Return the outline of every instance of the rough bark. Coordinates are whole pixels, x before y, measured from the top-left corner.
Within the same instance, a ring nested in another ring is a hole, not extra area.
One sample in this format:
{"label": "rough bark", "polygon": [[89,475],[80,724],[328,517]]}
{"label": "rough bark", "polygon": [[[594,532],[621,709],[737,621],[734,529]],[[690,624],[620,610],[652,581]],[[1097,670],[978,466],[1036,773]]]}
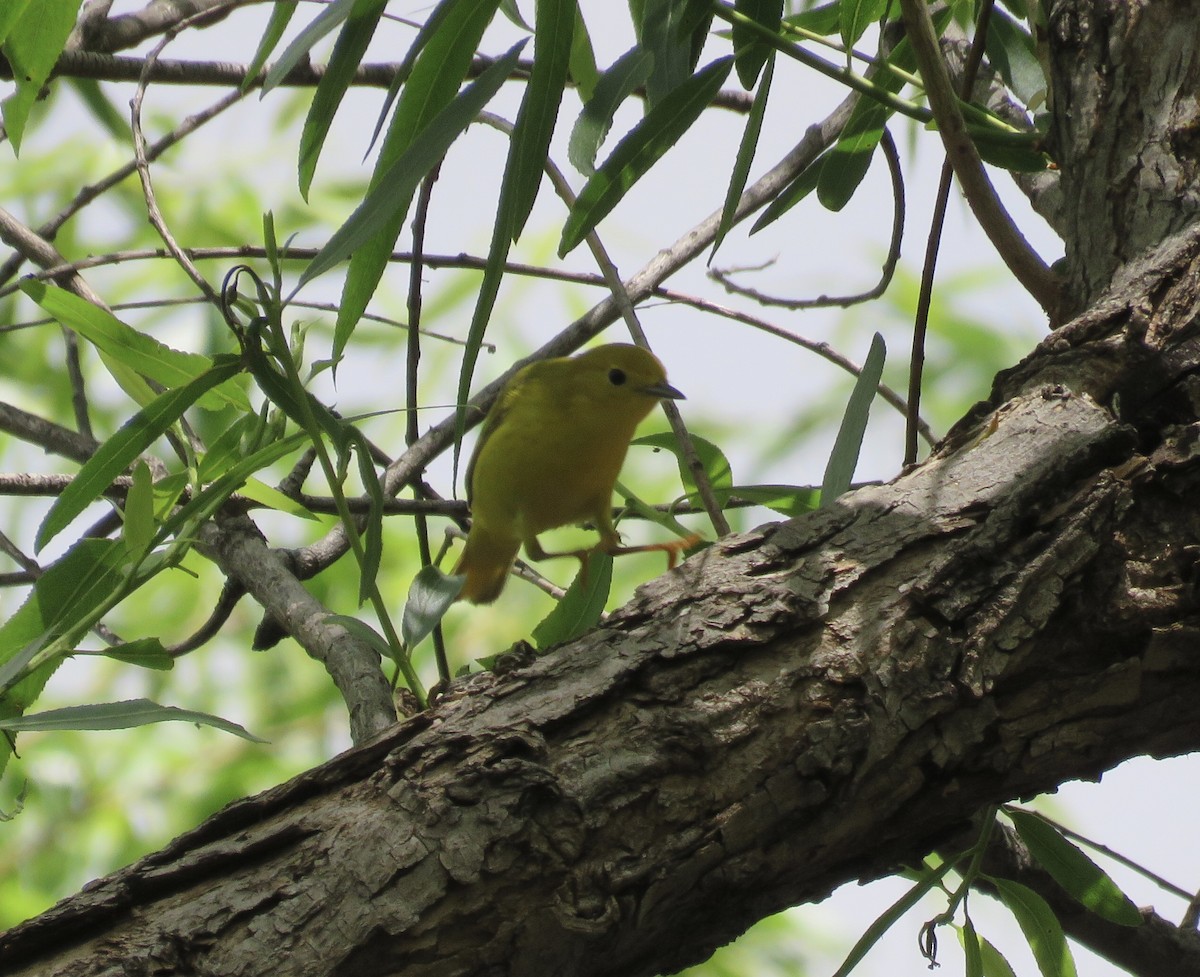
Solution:
{"label": "rough bark", "polygon": [[13,974],[375,975],[656,973],[693,963],[770,911],[822,897],[842,881],[881,875],[950,837],[983,805],[1040,792],[1070,778],[1091,777],[1132,755],[1168,756],[1200,746],[1199,594],[1196,587],[1200,430],[1195,373],[1200,364],[1200,230],[1177,237],[1122,277],[1110,294],[999,380],[994,394],[924,464],[887,485],[852,493],[829,510],[727,539],[644,588],[606,627],[509,674],[480,676],[431,711],[277,789],[233,805],[178,841],[0,938],[0,954]]}

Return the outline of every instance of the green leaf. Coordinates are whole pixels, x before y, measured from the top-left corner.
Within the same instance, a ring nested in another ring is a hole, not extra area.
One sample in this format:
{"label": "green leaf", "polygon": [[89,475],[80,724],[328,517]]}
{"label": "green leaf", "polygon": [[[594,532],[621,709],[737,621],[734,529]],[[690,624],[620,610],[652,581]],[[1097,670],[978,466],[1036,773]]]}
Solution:
{"label": "green leaf", "polygon": [[351,428],[352,438],[359,467],[359,474],[369,501],[368,511],[361,532],[364,548],[363,560],[360,572],[359,603],[365,602],[375,590],[377,574],[382,559],[383,541],[383,517],[384,499],[382,487],[372,462],[370,445],[357,429]]}
{"label": "green leaf", "polygon": [[[733,481],[731,467],[725,455],[715,443],[695,434],[690,434],[692,444],[718,500],[722,505],[728,498]],[[630,442],[634,446],[646,446],[671,452],[676,459],[682,483],[689,496],[694,499],[697,491],[696,483],[677,438],[670,432],[662,432],[637,438]]]}
{"label": "green leaf", "polygon": [[557,120],[563,91],[567,78],[577,17],[576,0],[539,0],[536,6],[534,63],[515,123],[505,175],[506,190],[510,196],[509,232],[513,241],[518,238],[528,219],[541,184],[545,162]]}
{"label": "green leaf", "polygon": [[107,647],[96,653],[101,656],[146,668],[164,671],[173,669],[175,661],[158,638],[146,638]]}
{"label": "green leaf", "polygon": [[1035,814],[1006,807],[1005,812],[1013,822],[1021,839],[1039,865],[1046,870],[1065,891],[1091,911],[1116,924],[1131,927],[1141,925],[1144,920],[1138,909],[1103,870],[1051,825]]}
{"label": "green leaf", "polygon": [[1027,105],[1044,99],[1047,88],[1047,80],[1042,66],[1037,57],[1035,42],[1027,29],[998,7],[994,7],[989,18],[986,45],[987,58],[1016,96]]}
{"label": "green leaf", "polygon": [[244,93],[255,81],[270,55],[282,37],[298,6],[298,0],[277,0],[272,4],[270,17],[256,51],[248,66],[244,79],[240,87]]}
{"label": "green leaf", "polygon": [[830,151],[826,151],[798,174],[787,186],[783,188],[765,209],[752,226],[749,233],[754,234],[776,220],[802,200],[815,189],[821,178],[824,169],[830,158]]}
{"label": "green leaf", "polygon": [[1041,137],[1035,132],[1017,134],[1006,132],[999,132],[987,127],[968,125],[968,132],[984,162],[1015,172],[1043,172],[1048,168],[1050,161],[1048,155],[1037,148],[1036,143]]}
{"label": "green leaf", "polygon": [[[76,544],[62,557],[50,565],[36,581],[28,598],[0,628],[0,689],[10,685],[39,650],[55,638],[76,628],[122,584],[128,559],[124,546],[115,539],[85,539]],[[49,668],[37,676],[28,677],[6,694],[6,705],[19,711],[32,703],[53,670]]]}
{"label": "green leaf", "polygon": [[223,356],[218,358],[210,370],[179,389],[167,391],[133,417],[98,449],[59,496],[45,517],[37,533],[35,547],[39,551],[89,505],[98,498],[117,476],[123,472],[205,392],[240,372],[242,364],[237,357]]}
{"label": "green leaf", "polygon": [[[169,389],[179,388],[194,381],[212,369],[214,362],[204,355],[176,350],[134,329],[105,310],[60,287],[25,278],[19,284],[23,291],[47,313],[94,345],[108,362],[114,361]],[[231,406],[243,412],[251,410],[247,394],[230,379],[205,393],[195,402],[205,410],[217,410]]]}
{"label": "green leaf", "polygon": [[805,11],[790,15],[784,18],[784,23],[823,36],[832,35],[841,32],[842,4],[841,0],[834,0],[834,2],[815,7]]}
{"label": "green leaf", "polygon": [[301,62],[308,59],[310,50],[315,43],[335,29],[350,16],[358,0],[335,0],[323,9],[308,26],[304,28],[288,46],[280,58],[271,68],[264,80],[262,91],[264,95],[279,85],[289,72]]}
{"label": "green leaf", "polygon": [[384,659],[397,660],[397,649],[393,649],[382,635],[374,628],[357,618],[348,615],[332,614],[324,619],[326,623],[334,623],[339,625],[352,635],[370,646]]}
{"label": "green leaf", "polygon": [[967,916],[962,926],[956,928],[965,955],[965,977],[983,977],[983,970],[982,953],[978,936],[971,920]]}
{"label": "green leaf", "polygon": [[729,488],[727,496],[767,507],[790,518],[819,508],[820,491],[812,487],[763,484],[761,485],[736,485]]}
{"label": "green leaf", "polygon": [[593,551],[588,558],[587,572],[579,572],[564,595],[551,612],[533,629],[532,636],[536,647],[540,650],[571,640],[594,627],[600,620],[611,589],[613,556]]}
{"label": "green leaf", "polygon": [[329,269],[392,226],[402,222],[417,186],[427,173],[440,161],[451,144],[474,119],[501,86],[515,66],[524,40],[494,63],[437,115],[404,152],[379,178],[362,202],[313,259],[300,277],[301,286]]}
{"label": "green leaf", "polygon": [[433,565],[425,565],[415,576],[409,591],[401,622],[401,633],[405,645],[410,651],[431,633],[461,591],[466,578],[459,576],[449,576]]}
{"label": "green leaf", "polygon": [[840,30],[843,43],[848,50],[855,45],[867,29],[882,18],[888,6],[889,0],[841,0],[841,19]]}
{"label": "green leaf", "polygon": [[119,111],[113,101],[97,80],[84,78],[71,78],[66,80],[94,118],[102,125],[111,139],[119,144],[128,144],[132,138],[132,129],[126,113]]}
{"label": "green leaf", "polygon": [[293,498],[257,479],[251,478],[238,490],[238,494],[271,509],[311,521],[319,521],[319,517]]}
{"label": "green leaf", "polygon": [[307,200],[316,166],[335,114],[373,37],[383,11],[383,4],[378,0],[357,0],[338,37],[325,72],[321,75],[302,130],[299,154],[299,187],[301,195]]}
{"label": "green leaf", "polygon": [[248,732],[240,725],[210,714],[168,706],[164,706],[147,699],[140,699],[66,707],[26,716],[0,720],[0,728],[18,731],[102,730],[130,728],[164,721],[179,721],[211,726],[257,743],[268,742]]}
{"label": "green leaf", "polygon": [[[754,87],[760,73],[773,52],[772,48],[759,39],[758,35],[744,25],[734,24],[732,31],[732,37],[737,75],[744,89],[749,90]],[[778,32],[781,23],[783,8],[783,0],[735,0],[735,10],[773,32]]]}
{"label": "green leaf", "polygon": [[17,11],[17,19],[8,23],[2,50],[10,65],[17,91],[5,99],[1,107],[6,134],[18,154],[29,113],[65,46],[76,20],[82,0],[40,0]]}
{"label": "green leaf", "polygon": [[600,145],[608,133],[617,110],[629,95],[646,82],[653,68],[653,55],[643,49],[635,47],[619,58],[600,77],[591,96],[586,102],[572,130],[568,146],[568,158],[577,171],[588,177],[595,172],[594,164]]}
{"label": "green leaf", "polygon": [[867,357],[850,397],[826,468],[821,491],[821,506],[828,507],[850,487],[857,462],[870,411],[881,377],[886,356],[886,349],[882,336],[876,332]]}
{"label": "green leaf", "polygon": [[725,57],[712,63],[669,94],[650,110],[640,123],[617,145],[610,156],[583,187],[565,223],[558,251],[560,258],[572,250],[611,211],[627,192],[685,133],[717,94],[730,71],[733,59]]}
{"label": "green leaf", "polygon": [[1061,926],[1053,912],[1042,897],[1024,885],[1007,879],[991,878],[991,882],[996,886],[1001,899],[1016,919],[1026,938],[1043,977],[1076,977],[1075,964]]}
{"label": "green leaf", "polygon": [[33,0],[5,0],[4,4],[0,4],[0,44],[6,41],[8,36]]}
{"label": "green leaf", "polygon": [[688,0],[630,0],[630,10],[639,47],[653,55],[653,70],[646,83],[647,105],[652,109],[679,86],[686,83],[692,72],[695,62],[692,56],[693,38],[682,31],[689,21]]}
{"label": "green leaf", "polygon": [[775,60],[771,51],[749,114],[732,171],[718,227],[709,257],[709,264],[728,232],[732,228],[737,208],[746,184],[758,143],[773,75]]}
{"label": "green leaf", "polygon": [[1015,972],[1004,956],[985,937],[978,936],[983,977],[1016,977]]}
{"label": "green leaf", "polygon": [[577,8],[570,55],[569,77],[575,85],[582,100],[586,101],[591,99],[600,77],[591,40],[581,11]]}
{"label": "green leaf", "polygon": [[[427,27],[436,20],[436,29],[419,32],[416,44],[426,38],[400,95],[367,191],[374,192],[382,183],[396,181],[401,172],[392,168],[407,153],[421,134],[454,99],[471,66],[481,37],[495,14],[498,0],[446,0],[434,10]],[[411,190],[408,199],[396,199],[391,217],[370,240],[354,251],[347,274],[336,321],[333,359],[337,361],[381,279],[402,226],[412,196]],[[425,141],[438,138],[437,134],[430,134]]]}
{"label": "green leaf", "polygon": [[923,877],[906,893],[879,916],[864,932],[834,975],[834,977],[845,977],[852,971],[884,934],[906,913],[917,904],[924,895],[931,890],[952,867],[953,862],[948,861],[935,869],[925,868]]}
{"label": "green leaf", "polygon": [[140,459],[135,465],[132,475],[132,483],[126,497],[123,513],[124,518],[122,535],[127,549],[132,558],[139,558],[150,549],[155,533],[155,511],[153,479],[148,465]]}

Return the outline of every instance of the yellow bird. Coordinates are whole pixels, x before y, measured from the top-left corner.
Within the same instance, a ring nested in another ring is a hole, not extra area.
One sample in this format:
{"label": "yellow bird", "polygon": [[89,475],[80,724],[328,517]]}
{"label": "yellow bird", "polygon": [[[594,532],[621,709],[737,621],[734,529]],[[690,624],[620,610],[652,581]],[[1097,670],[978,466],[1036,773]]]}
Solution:
{"label": "yellow bird", "polygon": [[498,598],[521,544],[533,560],[573,555],[586,567],[587,550],[547,554],[536,539],[540,533],[563,525],[591,522],[601,535],[594,549],[611,554],[657,550],[667,551],[670,568],[680,551],[697,538],[625,548],[610,516],[613,488],[635,429],[661,398],[682,399],[684,395],[667,382],[664,367],[651,352],[625,343],[597,347],[574,357],[543,360],[524,367],[504,387],[485,420],[465,477],[472,522],[465,549],[454,572],[467,577],[459,598],[481,605]]}

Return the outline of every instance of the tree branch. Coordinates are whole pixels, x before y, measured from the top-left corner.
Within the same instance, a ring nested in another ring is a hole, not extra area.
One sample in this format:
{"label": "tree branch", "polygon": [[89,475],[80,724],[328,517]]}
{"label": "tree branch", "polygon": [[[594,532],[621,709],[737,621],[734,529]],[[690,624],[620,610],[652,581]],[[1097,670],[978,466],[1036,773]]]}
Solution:
{"label": "tree branch", "polygon": [[435,708],[277,789],[233,805],[169,846],[0,938],[0,952],[14,975],[75,977],[150,959],[165,974],[260,972],[266,959],[277,976],[355,974],[652,975],[692,964],[766,914],[823,896],[846,880],[881,875],[953,839],[978,808],[1096,774],[1134,755],[1165,756],[1200,748],[1200,594],[1194,586],[1194,556],[1160,542],[1199,536],[1200,427],[1188,389],[1200,359],[1193,321],[1200,304],[1200,230],[1175,239],[1124,275],[1104,300],[999,379],[994,394],[923,464],[893,482],[844,495],[834,507],[724,540],[643,588],[600,629],[506,674],[477,674]]}

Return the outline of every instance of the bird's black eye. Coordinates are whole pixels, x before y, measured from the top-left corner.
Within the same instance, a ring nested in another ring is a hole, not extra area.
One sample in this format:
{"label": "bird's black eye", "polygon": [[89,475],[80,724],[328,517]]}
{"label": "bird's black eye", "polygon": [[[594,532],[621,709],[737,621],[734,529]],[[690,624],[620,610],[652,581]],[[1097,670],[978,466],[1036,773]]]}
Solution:
{"label": "bird's black eye", "polygon": [[614,368],[609,371],[608,376],[609,382],[615,386],[621,386],[626,382],[627,378],[626,373],[622,370],[618,368]]}

